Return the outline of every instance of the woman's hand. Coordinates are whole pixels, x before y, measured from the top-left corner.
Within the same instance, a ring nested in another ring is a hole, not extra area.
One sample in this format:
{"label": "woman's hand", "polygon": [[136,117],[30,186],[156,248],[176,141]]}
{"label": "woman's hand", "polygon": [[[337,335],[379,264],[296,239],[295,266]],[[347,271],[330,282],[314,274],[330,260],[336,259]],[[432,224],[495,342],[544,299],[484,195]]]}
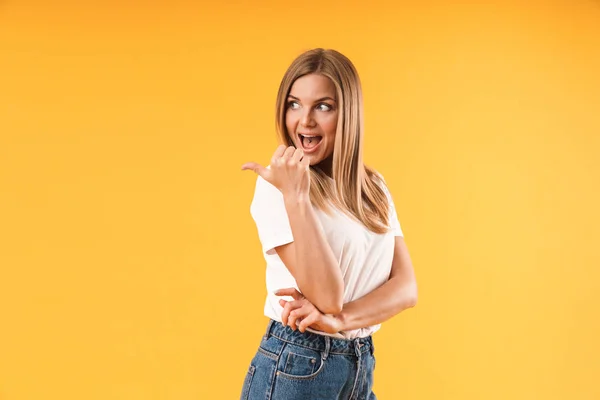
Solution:
{"label": "woman's hand", "polygon": [[243,165],[241,170],[252,170],[281,191],[286,198],[293,196],[297,196],[304,199],[308,197],[310,185],[309,158],[304,156],[303,151],[292,146],[287,147],[280,145],[276,150],[271,159],[270,169],[266,168],[255,162],[250,162]]}
{"label": "woman's hand", "polygon": [[343,329],[343,321],[338,317],[331,315],[322,313],[309,301],[299,292],[294,288],[279,289],[275,294],[278,296],[290,296],[295,300],[289,302],[282,299],[279,302],[284,309],[282,313],[282,324],[285,326],[290,326],[293,331],[297,329],[301,332],[305,332],[307,327],[316,330],[332,334],[337,333]]}

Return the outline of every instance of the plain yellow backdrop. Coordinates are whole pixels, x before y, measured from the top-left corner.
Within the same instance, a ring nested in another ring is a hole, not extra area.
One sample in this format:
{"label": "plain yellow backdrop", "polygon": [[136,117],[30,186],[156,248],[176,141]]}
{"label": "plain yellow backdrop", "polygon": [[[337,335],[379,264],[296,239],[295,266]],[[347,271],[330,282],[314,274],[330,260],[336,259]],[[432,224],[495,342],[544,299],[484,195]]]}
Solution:
{"label": "plain yellow backdrop", "polygon": [[235,399],[267,322],[262,313],[264,298],[264,264],[249,207],[256,177],[239,169],[246,160],[267,163],[275,147],[274,108],[276,89],[287,66],[298,53],[313,47],[337,48],[353,60],[363,80],[366,124],[365,161],[384,174],[394,196],[416,271],[420,294],[418,306],[385,323],[375,337],[377,360],[375,387],[379,399],[600,399],[600,269],[600,160],[600,2],[591,0],[457,2],[453,1],[344,2],[340,1],[266,2],[8,1],[0,3],[0,400]]}

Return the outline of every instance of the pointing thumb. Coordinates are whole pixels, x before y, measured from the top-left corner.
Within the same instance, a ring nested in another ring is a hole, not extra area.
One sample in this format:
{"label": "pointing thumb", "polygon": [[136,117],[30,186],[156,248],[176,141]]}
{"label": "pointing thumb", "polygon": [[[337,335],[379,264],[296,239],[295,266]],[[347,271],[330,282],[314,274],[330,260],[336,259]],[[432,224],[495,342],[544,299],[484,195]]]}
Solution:
{"label": "pointing thumb", "polygon": [[259,175],[264,178],[265,173],[269,170],[257,163],[253,162],[249,162],[242,165],[242,170],[251,170],[253,171]]}

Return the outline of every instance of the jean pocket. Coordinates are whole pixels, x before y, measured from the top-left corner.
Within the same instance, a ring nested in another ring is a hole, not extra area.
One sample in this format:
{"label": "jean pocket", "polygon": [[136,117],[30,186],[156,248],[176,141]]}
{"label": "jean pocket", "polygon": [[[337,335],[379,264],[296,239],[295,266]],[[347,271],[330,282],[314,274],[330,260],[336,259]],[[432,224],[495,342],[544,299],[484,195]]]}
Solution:
{"label": "jean pocket", "polygon": [[253,377],[255,370],[255,366],[251,365],[249,368],[245,378],[240,399],[243,400],[247,400],[249,395],[251,385]]}
{"label": "jean pocket", "polygon": [[284,349],[281,357],[277,374],[280,377],[291,379],[311,379],[316,377],[323,369],[325,362],[322,358],[320,352],[314,350],[293,345],[290,344]]}

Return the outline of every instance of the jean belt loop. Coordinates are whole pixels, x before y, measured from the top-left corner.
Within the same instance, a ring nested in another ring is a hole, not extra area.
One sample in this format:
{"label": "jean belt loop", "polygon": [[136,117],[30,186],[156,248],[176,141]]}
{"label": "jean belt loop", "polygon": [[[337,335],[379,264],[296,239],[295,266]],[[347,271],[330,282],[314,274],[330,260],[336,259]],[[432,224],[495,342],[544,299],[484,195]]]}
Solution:
{"label": "jean belt loop", "polygon": [[361,351],[360,346],[361,348],[360,342],[360,338],[359,340],[358,338],[354,340],[354,344],[356,356],[360,359],[361,357]]}
{"label": "jean belt loop", "polygon": [[274,324],[274,320],[270,319],[265,333],[264,338],[266,340],[270,337],[272,328],[273,328]]}
{"label": "jean belt loop", "polygon": [[330,337],[326,336],[324,336],[325,345],[325,349],[322,355],[322,359],[325,360],[326,360],[329,354],[331,345],[331,341]]}

